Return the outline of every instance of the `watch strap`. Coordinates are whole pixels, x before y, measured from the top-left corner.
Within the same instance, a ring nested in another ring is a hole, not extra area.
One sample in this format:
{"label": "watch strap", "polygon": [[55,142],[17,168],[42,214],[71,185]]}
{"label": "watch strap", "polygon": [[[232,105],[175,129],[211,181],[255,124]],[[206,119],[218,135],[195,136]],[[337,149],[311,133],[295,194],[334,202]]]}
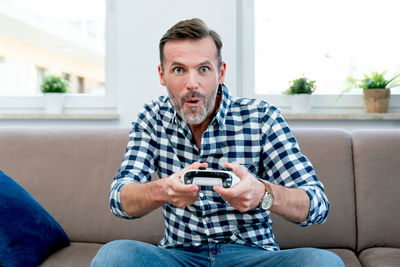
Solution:
{"label": "watch strap", "polygon": [[264,185],[265,190],[264,194],[260,201],[258,205],[258,208],[262,208],[262,204],[265,197],[267,197],[270,193],[273,197],[272,192],[268,192],[271,191],[270,185],[264,180],[260,178],[256,178]]}

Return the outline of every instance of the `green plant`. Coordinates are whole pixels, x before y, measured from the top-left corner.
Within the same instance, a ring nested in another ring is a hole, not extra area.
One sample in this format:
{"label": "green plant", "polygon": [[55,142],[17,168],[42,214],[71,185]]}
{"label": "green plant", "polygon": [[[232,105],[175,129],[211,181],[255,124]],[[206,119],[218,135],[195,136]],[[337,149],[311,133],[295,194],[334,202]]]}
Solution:
{"label": "green plant", "polygon": [[49,75],[44,78],[44,79],[40,87],[42,93],[66,93],[68,89],[69,85],[69,84],[65,79],[60,76],[54,75]]}
{"label": "green plant", "polygon": [[400,73],[396,75],[389,79],[386,79],[385,76],[387,72],[385,71],[381,73],[376,72],[372,72],[370,75],[364,74],[364,78],[362,79],[354,79],[354,78],[350,76],[347,80],[348,86],[345,90],[346,92],[353,88],[372,89],[389,89],[395,87],[400,86],[400,85],[399,81],[396,82],[396,78],[400,77]]}
{"label": "green plant", "polygon": [[296,79],[289,82],[290,86],[286,91],[283,92],[286,94],[292,95],[295,94],[312,94],[315,90],[316,89],[315,80],[314,81],[306,78],[307,77],[303,77]]}

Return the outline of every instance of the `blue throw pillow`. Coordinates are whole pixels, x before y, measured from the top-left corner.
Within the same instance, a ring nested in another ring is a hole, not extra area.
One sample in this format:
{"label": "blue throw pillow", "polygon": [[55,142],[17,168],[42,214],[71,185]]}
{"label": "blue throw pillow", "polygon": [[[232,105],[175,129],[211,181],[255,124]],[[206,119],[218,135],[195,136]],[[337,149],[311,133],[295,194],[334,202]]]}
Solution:
{"label": "blue throw pillow", "polygon": [[0,266],[5,266],[9,267],[18,266],[36,266],[49,255],[61,248],[68,246],[70,241],[65,232],[57,222],[28,192],[12,179],[0,171]]}

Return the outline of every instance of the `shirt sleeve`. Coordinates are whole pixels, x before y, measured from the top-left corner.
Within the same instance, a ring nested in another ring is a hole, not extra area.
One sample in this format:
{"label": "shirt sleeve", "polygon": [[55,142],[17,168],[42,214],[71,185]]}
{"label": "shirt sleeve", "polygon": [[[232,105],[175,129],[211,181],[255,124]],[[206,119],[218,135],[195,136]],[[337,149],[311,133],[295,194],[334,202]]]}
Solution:
{"label": "shirt sleeve", "polygon": [[110,196],[109,196],[111,212],[118,217],[129,219],[135,219],[136,217],[129,216],[124,210],[120,201],[120,192],[123,187],[128,184],[137,182],[146,183],[151,181],[151,175],[155,170],[155,158],[156,140],[152,133],[152,126],[151,121],[148,121],[150,115],[146,116],[145,112],[139,115],[138,122],[134,122],[129,137],[129,141],[127,145],[125,154],[120,167],[111,185]]}
{"label": "shirt sleeve", "polygon": [[329,202],[324,192],[324,185],[318,179],[311,163],[307,157],[301,153],[299,146],[292,132],[286,122],[281,116],[279,111],[276,108],[271,110],[263,117],[262,133],[263,148],[262,159],[267,171],[267,174],[271,182],[287,187],[298,188],[304,190],[310,198],[310,208],[308,217],[304,222],[298,223],[302,226],[316,224],[320,224],[326,221],[329,210]]}

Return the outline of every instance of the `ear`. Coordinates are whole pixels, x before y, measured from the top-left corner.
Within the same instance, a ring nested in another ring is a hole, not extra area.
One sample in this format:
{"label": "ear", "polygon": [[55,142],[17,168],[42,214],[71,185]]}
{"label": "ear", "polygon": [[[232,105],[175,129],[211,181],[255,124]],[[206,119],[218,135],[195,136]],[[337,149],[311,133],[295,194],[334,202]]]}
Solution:
{"label": "ear", "polygon": [[165,86],[165,82],[164,75],[161,64],[159,65],[158,66],[158,72],[160,80],[161,85],[164,86]]}
{"label": "ear", "polygon": [[224,62],[222,62],[221,65],[219,72],[220,76],[219,74],[219,84],[223,84],[224,82],[226,71],[226,63]]}

